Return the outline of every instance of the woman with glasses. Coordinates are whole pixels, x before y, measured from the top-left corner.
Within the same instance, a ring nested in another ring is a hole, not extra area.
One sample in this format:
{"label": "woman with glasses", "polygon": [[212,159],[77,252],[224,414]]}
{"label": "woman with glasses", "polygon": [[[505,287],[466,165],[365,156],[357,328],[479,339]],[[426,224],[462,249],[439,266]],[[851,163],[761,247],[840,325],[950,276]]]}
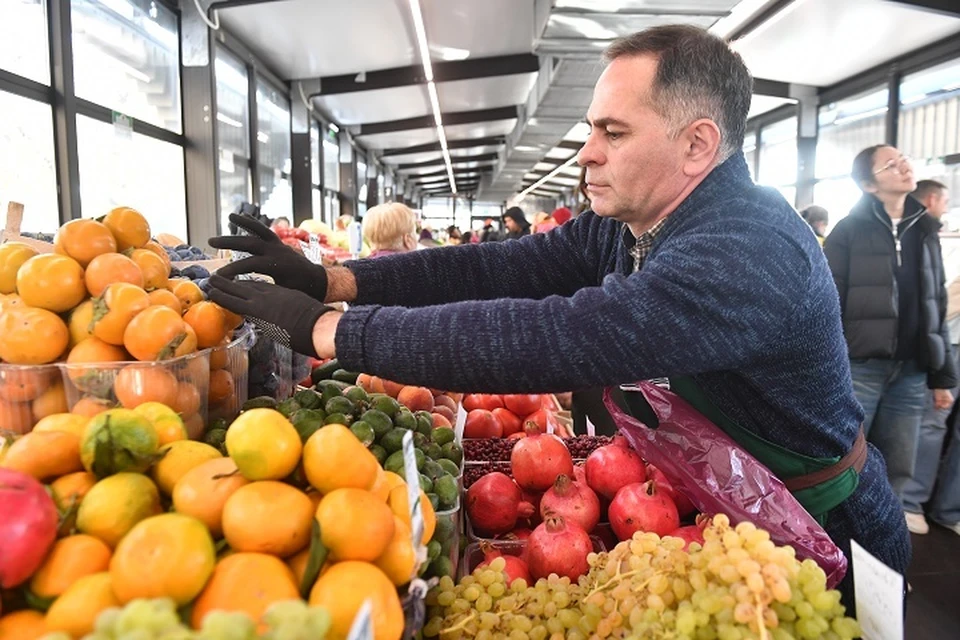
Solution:
{"label": "woman with glasses", "polygon": [[862,198],[826,239],[824,248],[840,297],[843,326],[850,359],[854,391],[865,412],[864,428],[868,438],[885,456],[889,481],[901,501],[904,487],[913,475],[919,430],[928,388],[933,389],[935,406],[948,409],[954,401],[949,390],[957,384],[957,372],[945,319],[947,302],[943,264],[938,234],[940,225],[911,194],[916,185],[910,161],[892,146],[878,145],[863,150],[855,157],[851,175],[863,192]]}

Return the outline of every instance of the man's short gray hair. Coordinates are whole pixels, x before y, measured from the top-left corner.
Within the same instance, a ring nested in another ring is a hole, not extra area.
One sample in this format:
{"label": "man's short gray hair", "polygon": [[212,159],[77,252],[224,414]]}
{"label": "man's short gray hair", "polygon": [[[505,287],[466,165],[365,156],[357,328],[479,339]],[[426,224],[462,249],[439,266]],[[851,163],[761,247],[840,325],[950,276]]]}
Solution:
{"label": "man's short gray hair", "polygon": [[648,29],[614,41],[603,55],[607,62],[626,56],[654,55],[659,61],[652,89],[652,106],[668,124],[670,135],[675,138],[689,124],[700,118],[708,118],[716,123],[721,133],[718,162],[722,162],[742,148],[746,121],[752,94],[753,80],[742,59],[726,42],[702,29],[688,25],[667,25]]}

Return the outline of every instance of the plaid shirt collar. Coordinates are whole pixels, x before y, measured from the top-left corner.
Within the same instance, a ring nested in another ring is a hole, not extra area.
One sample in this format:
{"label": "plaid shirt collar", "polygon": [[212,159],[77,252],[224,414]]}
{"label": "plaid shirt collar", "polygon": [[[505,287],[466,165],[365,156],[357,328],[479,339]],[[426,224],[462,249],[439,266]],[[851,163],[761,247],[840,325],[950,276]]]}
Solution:
{"label": "plaid shirt collar", "polygon": [[634,259],[634,272],[638,272],[642,267],[653,246],[656,235],[661,231],[669,217],[664,217],[651,228],[635,239],[634,245],[630,248],[629,253]]}

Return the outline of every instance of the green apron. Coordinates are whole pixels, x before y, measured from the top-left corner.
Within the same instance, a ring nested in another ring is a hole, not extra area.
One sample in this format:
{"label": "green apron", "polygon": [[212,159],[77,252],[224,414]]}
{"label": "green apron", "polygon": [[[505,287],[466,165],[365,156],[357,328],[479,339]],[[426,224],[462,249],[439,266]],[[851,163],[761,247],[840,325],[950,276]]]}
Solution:
{"label": "green apron", "polygon": [[[685,400],[704,416],[717,426],[780,479],[791,479],[822,470],[839,462],[842,457],[815,458],[794,452],[764,439],[740,426],[714,405],[696,383],[689,377],[670,378],[670,390]],[[794,497],[821,525],[825,525],[828,512],[847,499],[857,488],[860,476],[854,468],[849,468],[837,476],[820,484],[794,492]],[[636,399],[626,396],[627,404],[634,415],[643,421],[642,414],[650,415],[651,411],[648,404],[643,401],[644,408],[637,406]]]}

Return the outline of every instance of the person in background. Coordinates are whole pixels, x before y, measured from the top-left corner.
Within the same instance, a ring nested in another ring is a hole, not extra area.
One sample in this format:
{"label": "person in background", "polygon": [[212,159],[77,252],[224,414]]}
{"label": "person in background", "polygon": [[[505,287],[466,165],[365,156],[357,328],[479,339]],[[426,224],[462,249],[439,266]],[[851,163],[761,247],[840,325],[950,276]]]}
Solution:
{"label": "person in background", "polygon": [[434,239],[432,229],[428,227],[424,227],[419,234],[419,249],[432,248],[439,246],[439,242]]}
{"label": "person in background", "polygon": [[462,240],[462,235],[460,229],[456,225],[452,225],[447,228],[448,244],[451,245],[457,245],[461,244]]}
{"label": "person in background", "polygon": [[472,231],[467,231],[462,234],[460,244],[468,245],[474,243],[478,242],[477,235]]}
{"label": "person in background", "polygon": [[[927,393],[926,404],[921,421],[913,475],[904,487],[903,500],[908,529],[913,533],[923,535],[929,532],[929,525],[923,511],[923,505],[929,502],[930,518],[960,535],[960,423],[955,419],[952,425],[947,425],[952,407],[936,408],[934,395],[932,391]],[[926,207],[927,214],[940,221],[949,208],[949,191],[945,185],[933,180],[921,180],[911,196]],[[947,289],[948,303],[946,317],[955,360],[960,354],[960,279],[955,279]],[[952,440],[941,462],[941,455],[947,430],[952,426],[953,430]],[[951,394],[956,398],[958,386],[951,388]]]}
{"label": "person in background", "polygon": [[551,216],[545,212],[541,211],[535,216],[535,220],[532,233],[545,233],[558,226]]}
{"label": "person in background", "polygon": [[566,207],[559,207],[551,214],[551,218],[553,219],[557,226],[563,225],[573,217],[573,215],[570,209]]}
{"label": "person in background", "polygon": [[501,239],[518,239],[531,233],[531,225],[527,220],[522,210],[518,207],[511,207],[503,214],[502,219],[507,231],[506,235]]}
{"label": "person in background", "polygon": [[417,248],[416,215],[411,209],[401,203],[392,202],[373,206],[365,214],[362,225],[364,239],[371,248],[370,258],[378,257],[411,251]]}
{"label": "person in background", "polygon": [[957,385],[957,370],[944,317],[947,309],[943,265],[938,234],[940,224],[910,194],[916,186],[910,161],[891,145],[876,145],[863,150],[854,158],[851,175],[864,194],[847,217],[840,221],[825,241],[824,248],[838,292],[855,394],[864,411],[864,428],[869,439],[885,457],[888,477],[896,495],[903,501],[905,484],[913,477],[921,420],[929,387],[933,392],[933,403],[936,410],[949,409],[954,401],[950,390]]}
{"label": "person in background", "polygon": [[290,220],[284,216],[280,216],[273,221],[271,228],[275,229],[282,228],[291,228]]}
{"label": "person in background", "polygon": [[811,228],[817,237],[819,244],[823,245],[826,234],[826,230],[829,223],[829,215],[826,209],[817,205],[811,204],[799,211],[801,216]]}
{"label": "person in background", "polygon": [[488,218],[485,222],[480,237],[480,242],[484,243],[487,242],[499,241],[501,238],[501,234],[494,226],[493,219]]}

